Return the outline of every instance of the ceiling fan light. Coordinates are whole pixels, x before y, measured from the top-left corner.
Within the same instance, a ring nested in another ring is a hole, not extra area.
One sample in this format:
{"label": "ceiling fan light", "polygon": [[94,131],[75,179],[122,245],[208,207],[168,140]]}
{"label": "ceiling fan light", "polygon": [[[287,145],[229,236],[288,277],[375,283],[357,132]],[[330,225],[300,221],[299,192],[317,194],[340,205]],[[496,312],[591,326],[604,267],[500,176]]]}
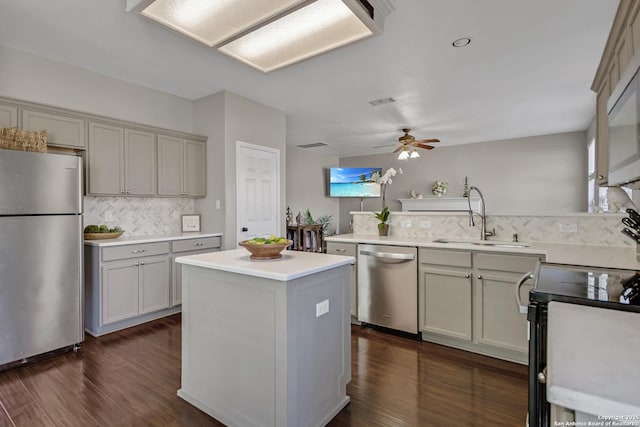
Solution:
{"label": "ceiling fan light", "polygon": [[410,156],[408,152],[409,151],[403,150],[399,153],[398,160],[408,160]]}
{"label": "ceiling fan light", "polygon": [[420,154],[414,149],[410,154],[409,158],[419,158],[420,156]]}

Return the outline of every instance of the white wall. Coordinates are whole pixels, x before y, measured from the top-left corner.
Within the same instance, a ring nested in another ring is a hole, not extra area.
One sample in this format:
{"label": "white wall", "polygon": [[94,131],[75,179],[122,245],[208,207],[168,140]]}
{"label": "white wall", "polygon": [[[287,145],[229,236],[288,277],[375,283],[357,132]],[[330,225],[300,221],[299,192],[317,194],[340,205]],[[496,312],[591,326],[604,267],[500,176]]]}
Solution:
{"label": "white wall", "polygon": [[[447,196],[462,196],[464,177],[468,176],[470,185],[475,185],[481,189],[485,197],[487,213],[546,213],[585,212],[587,208],[587,169],[586,132],[566,133],[437,148],[429,151],[421,150],[419,159],[404,161],[397,160],[397,155],[389,153],[366,156],[341,158],[340,167],[402,167],[404,174],[395,177],[392,184],[388,186],[386,198],[391,211],[402,209],[396,199],[409,198],[409,191],[414,190],[426,197],[431,195],[431,187],[436,179],[449,183]],[[340,229],[345,231],[350,219],[350,211],[360,210],[360,200],[340,199]],[[381,210],[380,198],[365,200],[364,210]]]}
{"label": "white wall", "polygon": [[[339,163],[339,157],[314,153],[312,149],[291,148],[287,148],[287,203],[291,210],[294,218],[300,211],[304,217],[305,210],[309,209],[314,219],[326,214],[332,215],[331,225],[327,234],[334,234],[339,223],[339,198],[329,198],[327,187],[329,178],[325,175],[330,167],[337,167]],[[339,232],[347,232],[340,229]]]}
{"label": "white wall", "polygon": [[189,100],[106,76],[72,65],[29,54],[0,45],[0,96],[50,105],[178,131],[193,133],[193,103]]}
{"label": "white wall", "polygon": [[[199,132],[209,137],[208,152],[208,160],[207,197],[196,202],[196,210],[215,227],[224,227],[224,247],[228,249],[237,247],[236,204],[236,142],[239,141],[280,149],[280,185],[281,199],[279,209],[281,216],[281,226],[284,226],[286,203],[286,117],[284,113],[259,103],[227,91],[224,91],[195,101],[195,125]],[[215,209],[215,199],[221,200],[223,213]],[[224,184],[224,194],[222,197],[222,188]]]}

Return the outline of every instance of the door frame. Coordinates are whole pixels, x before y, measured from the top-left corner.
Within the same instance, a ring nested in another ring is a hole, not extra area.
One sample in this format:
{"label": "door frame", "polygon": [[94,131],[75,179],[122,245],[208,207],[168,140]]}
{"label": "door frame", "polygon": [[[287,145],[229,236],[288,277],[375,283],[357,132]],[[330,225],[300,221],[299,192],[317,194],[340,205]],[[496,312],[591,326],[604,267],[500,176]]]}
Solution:
{"label": "door frame", "polygon": [[238,167],[239,159],[238,151],[242,148],[267,152],[275,155],[275,164],[276,172],[275,187],[276,199],[275,203],[276,211],[276,233],[279,237],[281,234],[281,198],[280,183],[281,179],[280,162],[281,157],[280,153],[280,149],[256,144],[249,143],[237,140],[235,150],[235,170],[236,174],[235,181],[235,205],[236,213],[235,217],[236,227],[235,232],[237,237],[239,233],[238,227],[240,226],[238,204],[239,180],[240,168]]}

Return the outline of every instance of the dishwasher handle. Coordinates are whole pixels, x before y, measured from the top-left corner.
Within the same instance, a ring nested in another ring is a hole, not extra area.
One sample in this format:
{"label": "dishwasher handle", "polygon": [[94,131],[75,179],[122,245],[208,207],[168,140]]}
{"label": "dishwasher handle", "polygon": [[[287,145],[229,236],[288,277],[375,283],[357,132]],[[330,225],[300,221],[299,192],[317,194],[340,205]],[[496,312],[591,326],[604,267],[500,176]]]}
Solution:
{"label": "dishwasher handle", "polygon": [[360,250],[360,254],[374,257],[380,259],[386,260],[405,261],[410,261],[415,259],[415,254],[404,254],[388,252],[380,252],[364,250]]}

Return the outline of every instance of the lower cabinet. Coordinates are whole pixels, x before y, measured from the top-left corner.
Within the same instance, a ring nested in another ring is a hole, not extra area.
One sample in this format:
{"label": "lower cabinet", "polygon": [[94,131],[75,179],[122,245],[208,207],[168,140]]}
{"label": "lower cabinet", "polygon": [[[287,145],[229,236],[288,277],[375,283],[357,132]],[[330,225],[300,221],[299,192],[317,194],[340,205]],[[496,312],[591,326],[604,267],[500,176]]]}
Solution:
{"label": "lower cabinet", "polygon": [[[357,243],[326,242],[326,253],[329,254],[351,256],[357,259]],[[357,319],[357,265],[353,263],[351,274],[351,313],[352,319]]]}
{"label": "lower cabinet", "polygon": [[[420,331],[424,340],[430,341],[521,363],[526,363],[528,350],[526,314],[520,313],[515,298],[515,284],[522,274],[533,270],[541,257],[536,255],[521,255],[455,250],[421,249],[419,253],[419,309]],[[522,298],[527,299],[529,288],[522,287]]]}
{"label": "lower cabinet", "polygon": [[182,264],[176,263],[175,259],[180,256],[187,256],[216,251],[219,251],[221,246],[221,237],[209,237],[207,238],[198,238],[181,240],[172,242],[172,255],[171,259],[172,271],[171,300],[171,305],[174,306],[182,304]]}
{"label": "lower cabinet", "polygon": [[181,275],[179,265],[175,263],[175,257],[219,250],[221,243],[221,237],[215,236],[147,243],[106,246],[85,245],[85,330],[92,335],[97,336],[173,314],[181,311]]}
{"label": "lower cabinet", "polygon": [[102,267],[103,273],[102,296],[102,319],[101,324],[105,325],[169,307],[169,256],[164,256],[137,258],[125,261],[116,261],[106,264]]}

